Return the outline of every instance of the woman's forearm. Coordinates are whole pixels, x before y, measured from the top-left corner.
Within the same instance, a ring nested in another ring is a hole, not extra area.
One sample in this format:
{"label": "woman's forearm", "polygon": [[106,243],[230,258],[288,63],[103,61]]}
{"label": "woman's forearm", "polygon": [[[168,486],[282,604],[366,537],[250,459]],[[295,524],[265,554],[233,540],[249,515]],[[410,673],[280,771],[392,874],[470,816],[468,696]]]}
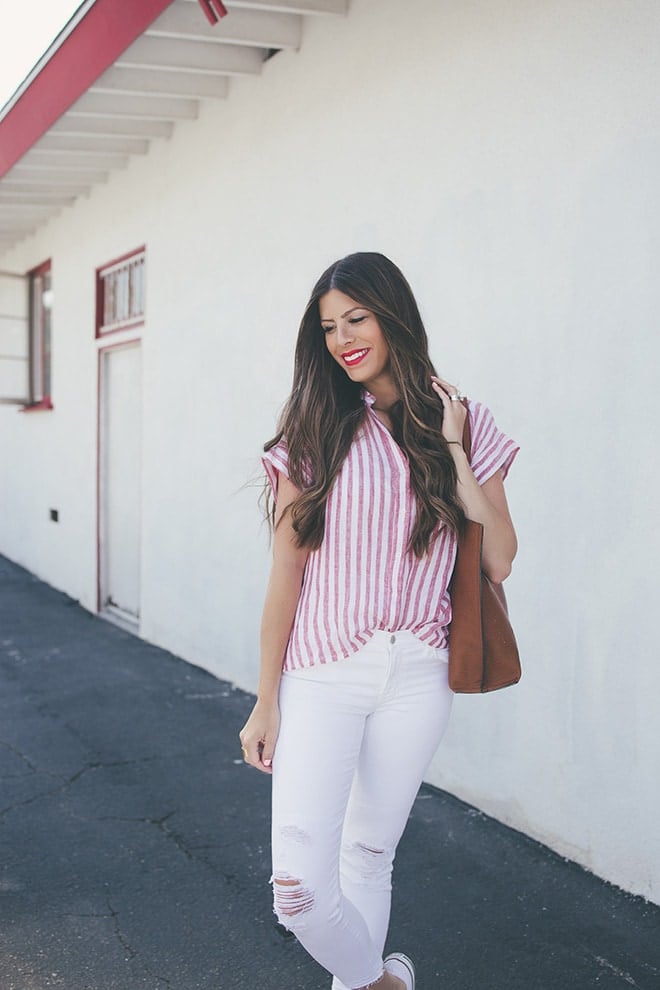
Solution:
{"label": "woman's forearm", "polygon": [[471,469],[463,447],[452,443],[450,447],[457,468],[458,476],[457,493],[463,505],[467,517],[482,524],[484,528],[482,558],[483,569],[490,579],[499,583],[509,575],[517,549],[517,540],[507,507],[500,472],[480,487]]}
{"label": "woman's forearm", "polygon": [[301,589],[304,570],[304,566],[298,561],[281,561],[276,558],[273,562],[262,615],[260,645],[261,643],[261,664],[257,695],[260,702],[270,703],[277,700],[282,665]]}
{"label": "woman's forearm", "polygon": [[293,529],[289,507],[300,493],[286,476],[279,475],[277,487],[277,508],[273,538],[273,560],[262,615],[260,645],[260,672],[257,695],[257,704],[273,705],[277,703],[282,666],[300,594],[309,550],[297,546],[297,537]]}
{"label": "woman's forearm", "polygon": [[290,513],[285,515],[286,507],[296,495],[296,490],[286,478],[280,480],[279,518],[274,532],[273,561],[262,615],[260,672],[256,704],[240,734],[245,761],[265,773],[271,773],[273,757],[279,732],[279,689],[283,662],[301,590],[308,552],[298,547],[291,525]]}

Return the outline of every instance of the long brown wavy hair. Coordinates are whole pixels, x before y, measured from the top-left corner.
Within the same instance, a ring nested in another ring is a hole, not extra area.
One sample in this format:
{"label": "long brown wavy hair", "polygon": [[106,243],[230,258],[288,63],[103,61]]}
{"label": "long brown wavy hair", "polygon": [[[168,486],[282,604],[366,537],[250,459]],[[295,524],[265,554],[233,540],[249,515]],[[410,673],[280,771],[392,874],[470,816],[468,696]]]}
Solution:
{"label": "long brown wavy hair", "polygon": [[[442,434],[443,405],[431,388],[431,375],[436,374],[428,353],[428,339],[412,290],[399,268],[381,253],[358,252],[335,262],[323,273],[315,285],[301,321],[296,346],[292,390],[281,415],[276,435],[263,446],[267,452],[285,436],[288,447],[289,480],[302,492],[291,505],[292,524],[299,546],[317,549],[323,541],[327,499],[354,438],[367,413],[362,397],[363,385],[352,381],[328,352],[319,312],[319,300],[329,291],[336,288],[376,316],[389,349],[390,372],[400,398],[389,410],[395,440],[408,457],[412,489],[416,500],[416,519],[408,547],[420,559],[428,550],[438,523],[442,523],[459,532],[465,519],[456,491],[457,479],[455,464]],[[274,522],[275,506],[270,501],[270,518]]]}

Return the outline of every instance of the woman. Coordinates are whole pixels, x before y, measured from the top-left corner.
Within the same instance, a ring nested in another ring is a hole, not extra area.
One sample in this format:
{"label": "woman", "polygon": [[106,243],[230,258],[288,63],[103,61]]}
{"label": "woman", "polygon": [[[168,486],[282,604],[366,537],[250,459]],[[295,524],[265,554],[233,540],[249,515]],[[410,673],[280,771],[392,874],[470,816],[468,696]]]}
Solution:
{"label": "woman", "polygon": [[452,614],[447,590],[454,562],[457,534],[466,515],[484,525],[483,568],[498,583],[508,575],[517,548],[502,482],[518,448],[498,430],[488,409],[471,402],[472,462],[468,462],[461,443],[466,409],[456,388],[438,377],[429,358],[427,337],[412,291],[399,269],[380,253],[357,253],[334,263],[318,280],[301,321],[296,350],[293,387],[275,438],[266,444],[264,462],[274,497],[274,554],[261,628],[261,671],[256,705],[240,734],[245,762],[273,776],[273,883],[276,915],[316,960],[334,976],[333,990],[415,990],[413,962],[399,952],[382,959],[389,920],[392,861],[418,788],[447,725],[453,696],[447,684],[447,628]]}

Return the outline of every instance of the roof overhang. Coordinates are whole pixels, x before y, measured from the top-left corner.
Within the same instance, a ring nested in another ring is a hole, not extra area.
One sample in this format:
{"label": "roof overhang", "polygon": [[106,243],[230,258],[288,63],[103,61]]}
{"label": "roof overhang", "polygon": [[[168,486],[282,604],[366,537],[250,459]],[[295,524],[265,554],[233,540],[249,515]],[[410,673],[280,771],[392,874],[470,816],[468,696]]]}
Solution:
{"label": "roof overhang", "polygon": [[146,153],[151,139],[169,136],[178,120],[196,118],[201,100],[226,98],[232,77],[258,74],[274,51],[300,48],[304,16],[347,13],[348,0],[207,0],[85,0],[0,114],[0,251],[14,245],[115,170],[126,165],[131,155]]}

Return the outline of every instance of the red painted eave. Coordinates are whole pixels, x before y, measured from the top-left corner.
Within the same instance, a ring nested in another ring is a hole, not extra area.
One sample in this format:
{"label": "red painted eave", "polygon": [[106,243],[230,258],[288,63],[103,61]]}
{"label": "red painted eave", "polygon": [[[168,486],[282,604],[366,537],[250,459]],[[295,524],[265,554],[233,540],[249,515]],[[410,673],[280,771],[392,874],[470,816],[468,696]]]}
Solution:
{"label": "red painted eave", "polygon": [[50,58],[0,122],[0,178],[8,172],[32,146],[118,58],[170,4],[173,0],[97,0],[54,52]]}

